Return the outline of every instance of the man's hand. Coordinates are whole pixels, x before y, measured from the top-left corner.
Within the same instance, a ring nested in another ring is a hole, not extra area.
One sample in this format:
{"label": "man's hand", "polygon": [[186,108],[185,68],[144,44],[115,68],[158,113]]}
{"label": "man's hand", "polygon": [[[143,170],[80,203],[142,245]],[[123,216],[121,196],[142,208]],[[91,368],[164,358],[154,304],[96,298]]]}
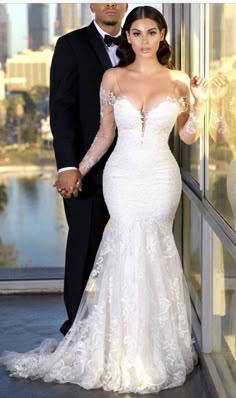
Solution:
{"label": "man's hand", "polygon": [[68,199],[66,198],[71,198],[72,195],[76,197],[78,196],[78,193],[82,191],[82,177],[81,173],[77,170],[66,170],[59,173],[58,172],[58,177],[56,183],[55,181],[54,185],[63,198]]}

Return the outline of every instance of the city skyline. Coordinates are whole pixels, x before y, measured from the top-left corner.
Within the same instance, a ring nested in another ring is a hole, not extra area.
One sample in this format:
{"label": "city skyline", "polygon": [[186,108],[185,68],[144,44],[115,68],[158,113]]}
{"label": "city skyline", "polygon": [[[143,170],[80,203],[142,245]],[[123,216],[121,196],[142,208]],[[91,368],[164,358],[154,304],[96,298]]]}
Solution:
{"label": "city skyline", "polygon": [[42,3],[31,3],[27,5],[28,23],[28,48],[34,50],[32,51],[38,50],[41,46],[46,46],[50,43],[49,38],[48,29],[49,31],[49,15],[48,13],[49,9],[48,4]]}
{"label": "city skyline", "polygon": [[[5,3],[7,11],[9,16],[10,32],[10,44],[8,52],[10,57],[16,55],[18,52],[28,48],[28,31],[27,10],[27,6],[30,2],[30,1],[23,4],[16,1],[15,3]],[[57,3],[48,3],[49,9],[49,44],[54,44],[55,29],[56,13]],[[129,3],[129,11],[133,8],[137,6],[142,5],[149,4],[161,10],[162,3],[155,3],[151,1],[148,3],[139,3],[137,2]],[[88,22],[89,24],[88,15],[91,12],[86,12],[84,6],[81,11],[82,19],[84,15],[86,25]],[[81,1],[75,3],[79,4],[88,5],[89,8],[89,3]],[[92,13],[91,15],[91,21],[92,19]]]}
{"label": "city skyline", "polygon": [[72,29],[75,29],[79,27],[81,23],[80,12],[79,5],[75,3],[67,4],[69,3],[58,3],[56,9],[55,31],[55,36],[60,36],[67,33]]}
{"label": "city skyline", "polygon": [[1,38],[0,45],[0,61],[1,67],[5,62],[6,60],[9,55],[9,41],[10,37],[9,24],[9,17],[7,13],[6,7],[4,4],[0,4],[0,34]]}

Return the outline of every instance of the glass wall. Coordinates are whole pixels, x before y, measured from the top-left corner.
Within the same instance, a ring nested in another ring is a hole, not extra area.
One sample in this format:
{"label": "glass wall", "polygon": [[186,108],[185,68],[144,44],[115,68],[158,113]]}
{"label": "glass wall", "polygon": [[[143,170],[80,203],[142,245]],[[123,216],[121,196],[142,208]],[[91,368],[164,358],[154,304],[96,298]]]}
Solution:
{"label": "glass wall", "polygon": [[[180,48],[176,51],[178,65],[191,77],[195,75],[205,75],[209,80],[209,98],[206,108],[203,134],[194,145],[188,146],[180,142],[176,134],[174,146],[179,148],[179,152],[175,151],[181,170],[184,182],[184,191],[182,203],[182,218],[177,217],[175,231],[180,232],[182,227],[182,253],[183,265],[193,305],[197,315],[202,334],[200,343],[203,353],[210,353],[211,361],[207,362],[214,370],[210,374],[215,375],[214,383],[224,389],[227,397],[235,397],[236,385],[236,236],[236,91],[236,41],[232,38],[236,37],[236,3],[179,4],[176,11],[175,5],[168,6],[177,27],[181,20],[181,39],[178,45],[172,37],[175,48],[177,44]],[[180,236],[175,240],[180,241]]]}
{"label": "glass wall", "polygon": [[209,4],[209,76],[211,84],[209,111],[207,119],[207,130],[209,137],[209,154],[208,175],[207,198],[214,207],[224,218],[232,228],[236,229],[236,41],[231,39],[236,36],[236,4]]}
{"label": "glass wall", "polygon": [[201,283],[202,285],[201,276],[201,214],[198,209],[196,205],[191,201],[189,199],[186,194],[183,194],[183,236],[182,240],[183,250],[183,262],[184,272],[186,277],[190,292],[193,304],[200,319],[201,317]]}
{"label": "glass wall", "polygon": [[224,245],[217,236],[217,235],[213,233],[213,310],[213,322],[212,335],[213,359],[221,378],[225,381],[224,385],[227,392],[227,396],[231,398],[235,397],[236,385],[236,311],[236,259],[234,259]]}
{"label": "glass wall", "polygon": [[[201,4],[186,4],[182,11],[182,24],[181,57],[181,69],[185,71],[190,77],[201,74],[200,53],[200,42],[201,14]],[[181,146],[181,165],[183,169],[189,173],[196,182],[200,183],[200,151],[201,139],[199,138],[193,145],[189,146],[183,143]]]}

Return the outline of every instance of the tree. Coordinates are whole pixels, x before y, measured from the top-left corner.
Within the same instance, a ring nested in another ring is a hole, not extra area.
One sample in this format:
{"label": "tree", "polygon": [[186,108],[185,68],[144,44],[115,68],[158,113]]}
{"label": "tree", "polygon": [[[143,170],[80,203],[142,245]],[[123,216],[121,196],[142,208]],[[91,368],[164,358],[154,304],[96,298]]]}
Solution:
{"label": "tree", "polygon": [[5,100],[1,100],[0,103],[0,128],[4,127],[5,126],[6,118],[7,109],[6,108],[6,102]]}
{"label": "tree", "polygon": [[6,187],[4,184],[0,184],[0,211],[4,209],[4,207],[7,202],[8,198],[7,194]]}
{"label": "tree", "polygon": [[18,95],[10,96],[6,98],[6,102],[7,112],[8,117],[11,122],[14,123],[17,121],[17,111],[18,113],[20,108],[24,107],[25,102],[24,101],[22,97],[23,96]]}
{"label": "tree", "polygon": [[18,263],[18,252],[16,248],[15,247],[14,243],[8,244],[8,245],[3,243],[2,239],[0,237],[0,267],[16,267]]}

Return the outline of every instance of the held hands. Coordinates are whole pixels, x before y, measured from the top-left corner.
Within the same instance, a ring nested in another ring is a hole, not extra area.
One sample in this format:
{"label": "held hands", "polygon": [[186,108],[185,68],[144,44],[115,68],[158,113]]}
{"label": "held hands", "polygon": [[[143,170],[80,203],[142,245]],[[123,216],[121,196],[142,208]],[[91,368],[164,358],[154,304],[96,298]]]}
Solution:
{"label": "held hands", "polygon": [[83,177],[79,170],[75,170],[71,169],[73,170],[66,170],[59,173],[57,179],[53,185],[64,199],[68,199],[72,196],[77,197],[80,191],[81,193],[82,189],[82,179]]}
{"label": "held hands", "polygon": [[206,78],[197,76],[195,76],[191,79],[190,84],[190,89],[193,96],[195,100],[195,103],[198,104],[202,105],[203,104],[207,101],[209,93],[208,82],[208,81]]}

